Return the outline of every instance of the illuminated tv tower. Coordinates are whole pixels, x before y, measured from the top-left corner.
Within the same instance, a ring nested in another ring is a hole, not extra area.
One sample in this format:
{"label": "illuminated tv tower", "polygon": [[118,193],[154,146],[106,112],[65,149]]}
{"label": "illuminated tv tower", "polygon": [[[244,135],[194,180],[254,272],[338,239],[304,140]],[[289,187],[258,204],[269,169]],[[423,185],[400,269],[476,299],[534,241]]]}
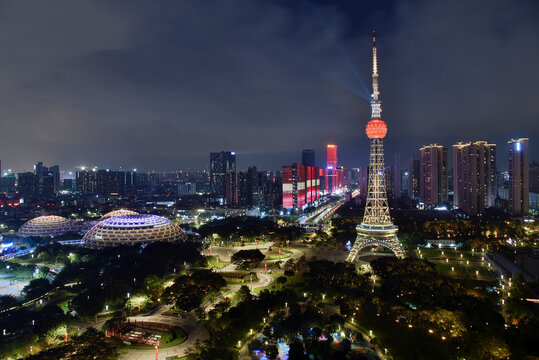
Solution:
{"label": "illuminated tv tower", "polygon": [[366,134],[371,139],[370,146],[370,156],[367,199],[363,221],[356,229],[358,235],[346,261],[353,262],[361,251],[368,247],[380,246],[390,249],[397,257],[401,258],[405,257],[405,252],[397,236],[398,227],[392,223],[389,211],[386,189],[384,171],[384,160],[383,139],[387,133],[387,125],[381,118],[381,102],[379,99],[377,51],[375,40],[375,34],[373,31],[373,65],[372,82],[373,90],[371,102],[371,118],[366,127]]}

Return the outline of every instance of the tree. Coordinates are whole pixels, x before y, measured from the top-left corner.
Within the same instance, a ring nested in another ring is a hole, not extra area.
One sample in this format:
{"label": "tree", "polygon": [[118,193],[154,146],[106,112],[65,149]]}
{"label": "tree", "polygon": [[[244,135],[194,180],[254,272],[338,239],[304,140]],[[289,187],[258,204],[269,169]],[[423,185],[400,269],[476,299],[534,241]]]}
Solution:
{"label": "tree", "polygon": [[298,338],[294,338],[290,344],[289,350],[288,357],[289,360],[305,360],[308,358],[307,357],[304,352],[304,347],[302,342]]}
{"label": "tree", "polygon": [[45,294],[51,289],[51,285],[48,279],[42,278],[37,279],[33,279],[23,288],[22,292],[26,294],[26,299],[31,300],[29,299],[34,299]]}
{"label": "tree", "polygon": [[277,359],[278,354],[278,349],[276,345],[272,344],[270,345],[268,345],[265,350],[265,353],[269,360],[270,359]]}
{"label": "tree", "polygon": [[14,306],[18,304],[18,302],[15,297],[14,297],[10,295],[1,295],[0,298],[0,310],[3,310]]}
{"label": "tree", "polygon": [[241,250],[237,252],[232,255],[231,260],[232,263],[240,265],[245,263],[254,264],[255,262],[259,262],[263,260],[265,257],[261,252],[261,251],[257,249],[254,249],[250,250]]}
{"label": "tree", "polygon": [[510,358],[511,353],[507,344],[501,339],[493,336],[487,337],[478,336],[473,347],[473,351],[477,357],[482,360],[500,360]]}

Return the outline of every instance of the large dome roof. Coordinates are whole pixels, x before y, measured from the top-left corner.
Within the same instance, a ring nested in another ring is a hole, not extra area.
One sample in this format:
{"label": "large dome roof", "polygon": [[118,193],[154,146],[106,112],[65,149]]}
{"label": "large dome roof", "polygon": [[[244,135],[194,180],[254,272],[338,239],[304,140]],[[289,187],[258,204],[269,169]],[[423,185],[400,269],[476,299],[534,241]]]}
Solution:
{"label": "large dome roof", "polygon": [[126,215],[108,218],[100,222],[87,232],[83,239],[86,247],[97,248],[122,245],[133,245],[139,243],[145,243],[162,241],[165,242],[176,242],[184,239],[185,235],[179,226],[169,220],[159,216],[153,215]]}
{"label": "large dome roof", "polygon": [[78,227],[75,221],[63,217],[52,215],[46,216],[39,216],[28,221],[22,225],[17,234],[22,237],[28,237],[32,236],[39,237],[50,237],[61,236],[69,232],[74,232],[78,231]]}
{"label": "large dome roof", "polygon": [[109,212],[102,216],[100,220],[104,220],[113,217],[115,217],[127,215],[138,215],[138,213],[134,211],[124,209],[120,209],[118,210],[117,210]]}

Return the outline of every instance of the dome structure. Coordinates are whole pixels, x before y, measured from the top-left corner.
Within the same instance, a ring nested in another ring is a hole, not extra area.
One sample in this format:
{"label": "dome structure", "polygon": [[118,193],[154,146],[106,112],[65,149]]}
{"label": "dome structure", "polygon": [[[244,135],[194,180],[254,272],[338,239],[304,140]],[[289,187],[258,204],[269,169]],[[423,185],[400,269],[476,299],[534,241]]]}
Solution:
{"label": "dome structure", "polygon": [[120,209],[118,210],[117,210],[109,212],[102,216],[100,220],[104,220],[113,217],[115,217],[127,215],[138,215],[138,213],[134,211],[125,209]]}
{"label": "dome structure", "polygon": [[83,239],[85,246],[92,248],[99,248],[122,245],[132,245],[141,243],[160,242],[176,242],[184,239],[185,235],[178,225],[165,218],[155,215],[139,214],[137,215],[126,215],[108,218],[98,223],[86,233]]}
{"label": "dome structure", "polygon": [[23,224],[17,233],[18,236],[25,237],[54,237],[61,236],[69,232],[78,232],[78,226],[75,221],[63,217],[52,215],[48,215],[46,216],[40,216],[32,219]]}
{"label": "dome structure", "polygon": [[368,123],[366,127],[366,132],[367,136],[371,139],[381,139],[385,137],[387,133],[387,126],[385,122],[383,120],[379,119],[373,119],[368,122]]}

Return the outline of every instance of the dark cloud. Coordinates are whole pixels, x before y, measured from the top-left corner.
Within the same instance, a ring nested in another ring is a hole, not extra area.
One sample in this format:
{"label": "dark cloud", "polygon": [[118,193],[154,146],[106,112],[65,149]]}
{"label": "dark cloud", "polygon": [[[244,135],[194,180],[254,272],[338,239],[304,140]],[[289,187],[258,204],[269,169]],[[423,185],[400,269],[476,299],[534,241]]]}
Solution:
{"label": "dark cloud", "polygon": [[[536,139],[539,108],[535,100],[539,91],[539,27],[533,15],[539,10],[534,3],[505,0],[483,1],[424,1],[384,3],[376,7],[356,6],[357,2],[322,2],[316,5],[306,1],[280,2],[239,0],[215,1],[150,2],[77,2],[63,1],[33,2],[0,2],[0,157],[5,165],[22,171],[39,160],[67,167],[79,164],[164,169],[206,167],[210,151],[229,149],[239,152],[241,167],[256,163],[261,168],[275,168],[298,159],[301,148],[316,148],[321,159],[324,143],[334,142],[340,145],[340,156],[350,167],[366,164],[368,145],[362,129],[370,116],[369,103],[341,85],[361,86],[334,43],[336,37],[368,84],[370,73],[370,30],[375,26],[379,35],[381,81],[384,116],[390,127],[387,145],[390,160],[393,152],[401,152],[404,160],[423,143],[437,141],[449,146],[457,140],[490,140],[500,144],[499,157],[505,157],[504,141],[513,136],[528,136]],[[332,30],[328,29],[312,11],[318,7]]]}

